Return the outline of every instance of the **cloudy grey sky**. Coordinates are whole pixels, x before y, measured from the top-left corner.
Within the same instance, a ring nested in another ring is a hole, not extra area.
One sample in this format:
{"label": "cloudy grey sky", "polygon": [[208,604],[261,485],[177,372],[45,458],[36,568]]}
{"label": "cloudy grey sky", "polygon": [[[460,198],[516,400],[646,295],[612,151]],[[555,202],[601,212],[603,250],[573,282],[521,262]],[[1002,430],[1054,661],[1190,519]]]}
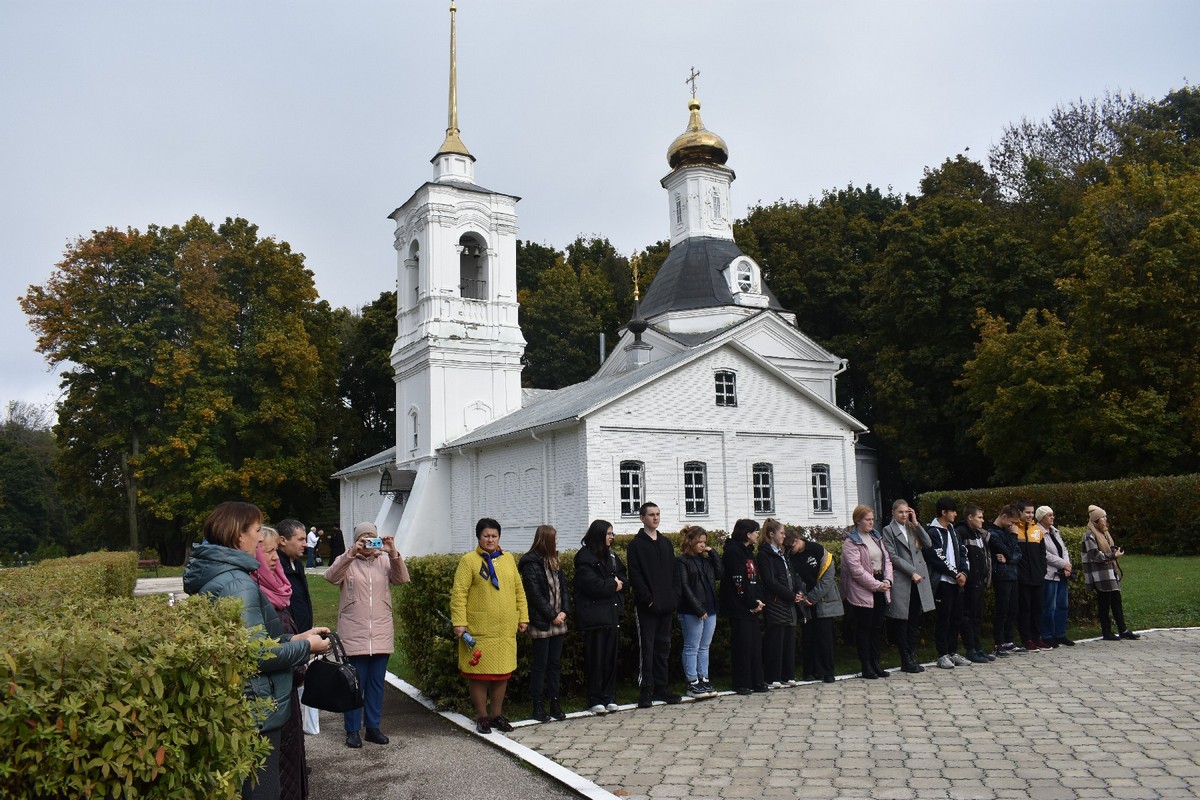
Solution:
{"label": "cloudy grey sky", "polygon": [[[737,215],[758,201],[808,198],[854,182],[914,192],[924,170],[963,150],[981,160],[1009,122],[1042,117],[1056,104],[1120,89],[1155,98],[1197,76],[1200,2],[1174,2],[799,2],[459,0],[459,107],[462,138],[474,155],[479,184],[519,196],[521,238],[562,247],[578,235],[606,235],[625,253],[667,237],[666,204],[658,181],[667,171],[665,148],[687,125],[687,70],[697,67],[704,122],[729,143]],[[203,0],[0,0],[0,342],[0,400],[54,401],[59,379],[48,371],[16,300],[29,285],[46,281],[68,242],[98,228],[180,224],[195,213],[214,221],[241,215],[305,255],[321,296],[336,306],[359,307],[395,285],[390,212],[431,176],[429,161],[444,137],[448,54],[448,0],[329,1]]]}

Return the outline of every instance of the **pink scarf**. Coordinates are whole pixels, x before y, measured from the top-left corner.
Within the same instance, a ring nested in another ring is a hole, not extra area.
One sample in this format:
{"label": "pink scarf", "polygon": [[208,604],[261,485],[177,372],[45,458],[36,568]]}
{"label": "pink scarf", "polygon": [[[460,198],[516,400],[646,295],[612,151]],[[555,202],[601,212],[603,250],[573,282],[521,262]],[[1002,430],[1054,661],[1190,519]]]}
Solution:
{"label": "pink scarf", "polygon": [[267,560],[260,543],[256,552],[256,557],[260,565],[259,569],[252,573],[253,578],[260,587],[274,608],[280,609],[289,608],[292,587],[283,570],[281,562],[277,562],[273,571],[268,566]]}

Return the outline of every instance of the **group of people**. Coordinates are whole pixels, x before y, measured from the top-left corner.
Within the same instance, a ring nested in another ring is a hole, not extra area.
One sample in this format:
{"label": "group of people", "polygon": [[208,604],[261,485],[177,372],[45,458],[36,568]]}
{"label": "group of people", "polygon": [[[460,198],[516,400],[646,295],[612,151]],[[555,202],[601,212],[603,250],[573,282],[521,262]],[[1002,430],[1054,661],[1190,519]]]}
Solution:
{"label": "group of people", "polygon": [[[574,585],[564,582],[554,526],[538,526],[531,549],[518,560],[501,548],[501,523],[485,517],[476,524],[477,547],[459,560],[449,603],[460,668],[482,733],[513,730],[502,711],[508,682],[517,666],[517,634],[531,635],[533,716],[540,721],[565,717],[559,698],[561,655],[569,621],[583,633],[588,706],[597,716],[615,711],[618,634],[627,590],[632,590],[639,647],[639,707],[682,701],[667,683],[672,626],[678,616],[682,635],[682,665],[690,697],[703,698],[715,693],[710,677],[710,650],[718,615],[729,618],[733,690],[742,696],[796,683],[796,629],[802,629],[802,677],[834,682],[833,620],[845,615],[865,679],[887,678],[879,653],[886,623],[905,672],[923,672],[917,656],[920,615],[934,610],[937,666],[945,669],[987,663],[1015,653],[1075,645],[1066,635],[1070,577],[1075,569],[1051,508],[1024,501],[1004,507],[989,526],[980,507],[968,504],[961,523],[953,498],[938,499],[935,519],[923,527],[906,500],[893,503],[891,522],[878,532],[873,508],[857,506],[843,540],[839,580],[830,552],[798,530],[788,530],[778,520],[737,519],[719,557],[701,526],[683,527],[680,553],[659,529],[660,509],[651,502],[638,508],[642,526],[628,545],[626,566],[613,549],[613,526],[605,520],[592,521],[574,558]],[[220,504],[204,522],[204,541],[194,548],[183,578],[186,593],[241,598],[243,620],[254,636],[279,640],[246,683],[249,697],[273,699],[273,710],[258,723],[271,755],[242,788],[247,798],[307,797],[303,734],[317,732],[316,714],[301,710],[303,672],[310,657],[329,650],[328,627],[315,627],[305,568],[309,539],[301,522],[287,518],[272,529],[252,503],[229,502]],[[355,526],[353,545],[334,559],[324,578],[341,588],[337,630],[362,685],[364,706],[343,715],[347,747],[389,743],[381,728],[384,676],[394,645],[391,585],[409,582],[409,573],[394,541],[369,522]],[[1120,590],[1122,549],[1114,544],[1104,509],[1091,505],[1082,551],[1085,584],[1095,590],[1104,641],[1138,640],[1124,620]],[[982,648],[984,596],[989,585],[994,590],[993,648]]]}
{"label": "group of people", "polygon": [[[304,734],[320,732],[316,710],[302,705],[304,672],[310,657],[329,651],[329,627],[313,626],[313,611],[305,569],[309,548],[309,535],[301,522],[287,518],[273,527],[263,525],[263,513],[253,504],[230,501],[219,505],[204,521],[202,542],[194,547],[184,573],[184,590],[189,594],[238,597],[242,600],[241,618],[253,637],[279,640],[259,665],[259,672],[246,680],[247,696],[273,699],[273,709],[257,723],[270,748],[267,760],[242,786],[243,798],[301,800],[308,796],[308,769],[305,761]],[[347,747],[361,748],[363,739],[383,746],[390,740],[381,730],[383,688],[387,662],[394,649],[391,585],[409,581],[406,565],[391,536],[380,536],[373,523],[362,523],[354,529],[354,546],[336,556],[323,577],[340,588],[337,632],[350,662],[355,667],[363,693],[364,707],[343,714]]]}
{"label": "group of people", "polygon": [[[537,528],[532,548],[518,559],[500,549],[501,523],[487,517],[476,524],[477,549],[461,558],[451,592],[452,625],[459,640],[458,663],[476,712],[479,733],[512,730],[502,711],[507,683],[516,667],[516,634],[528,631],[533,641],[531,679],[534,717],[540,721],[564,717],[559,698],[560,661],[568,622],[583,633],[588,706],[597,716],[616,711],[617,644],[626,591],[632,590],[639,651],[639,707],[682,701],[667,684],[672,625],[678,617],[682,636],[682,665],[689,695],[698,699],[715,693],[710,677],[710,650],[718,615],[729,619],[733,690],[744,695],[797,684],[796,635],[802,633],[800,674],[804,680],[834,682],[834,620],[843,616],[865,679],[887,678],[879,656],[885,626],[907,673],[924,672],[917,655],[922,614],[935,612],[936,666],[945,669],[988,663],[1013,654],[1075,645],[1066,632],[1073,561],[1050,508],[1023,501],[1004,507],[991,524],[985,524],[983,508],[969,504],[960,523],[954,499],[938,499],[935,518],[923,526],[906,500],[893,503],[891,521],[879,532],[872,508],[858,505],[843,539],[840,570],[834,570],[832,554],[798,530],[788,530],[777,520],[738,519],[719,555],[702,527],[683,527],[679,554],[659,529],[660,509],[651,502],[639,507],[642,526],[627,546],[627,566],[613,550],[614,529],[605,519],[592,522],[575,556],[573,587],[565,585],[557,549],[557,531],[547,524]],[[1139,639],[1125,623],[1121,605],[1119,560],[1124,551],[1113,543],[1104,510],[1091,505],[1082,554],[1085,584],[1095,590],[1104,640]],[[989,587],[994,591],[993,646],[983,648],[984,598]]]}
{"label": "group of people", "polygon": [[[922,614],[934,610],[937,666],[944,669],[987,663],[1013,654],[1075,645],[1067,635],[1069,580],[1074,568],[1069,550],[1056,526],[1054,509],[1024,500],[1004,507],[990,525],[984,525],[984,510],[974,504],[964,507],[965,520],[956,524],[958,508],[952,497],[938,499],[935,518],[925,527],[917,522],[915,511],[902,499],[892,505],[892,521],[878,533],[873,509],[858,505],[843,546],[841,584],[864,679],[887,678],[879,659],[880,638],[886,621],[890,627],[890,638],[900,651],[902,672],[924,672],[916,656],[918,631]],[[1083,538],[1082,555],[1085,584],[1095,590],[1104,640],[1139,639],[1125,624],[1121,602],[1119,560],[1124,551],[1114,545],[1104,509],[1090,505],[1088,529]],[[994,591],[993,648],[984,650],[982,643],[985,592],[990,585]]]}

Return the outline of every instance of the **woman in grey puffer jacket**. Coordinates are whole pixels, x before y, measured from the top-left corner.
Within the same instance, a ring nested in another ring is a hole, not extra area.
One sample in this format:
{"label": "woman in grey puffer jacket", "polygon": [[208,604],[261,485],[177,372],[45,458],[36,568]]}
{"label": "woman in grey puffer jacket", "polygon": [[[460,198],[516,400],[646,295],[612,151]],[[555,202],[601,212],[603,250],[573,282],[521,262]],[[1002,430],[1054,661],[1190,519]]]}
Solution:
{"label": "woman in grey puffer jacket", "polygon": [[242,600],[242,621],[253,637],[278,639],[280,644],[267,649],[268,655],[260,662],[258,673],[248,678],[246,684],[247,695],[253,699],[272,698],[275,707],[259,723],[259,730],[271,747],[266,763],[243,784],[242,798],[279,798],[279,731],[289,714],[293,667],[306,661],[310,654],[325,652],[330,644],[323,637],[329,628],[315,628],[296,635],[284,634],[276,611],[249,574],[260,567],[254,553],[262,540],[260,511],[255,505],[239,502],[225,502],[216,507],[204,522],[204,541],[195,547],[184,574],[184,591],[191,595],[206,594],[215,597],[236,597]]}

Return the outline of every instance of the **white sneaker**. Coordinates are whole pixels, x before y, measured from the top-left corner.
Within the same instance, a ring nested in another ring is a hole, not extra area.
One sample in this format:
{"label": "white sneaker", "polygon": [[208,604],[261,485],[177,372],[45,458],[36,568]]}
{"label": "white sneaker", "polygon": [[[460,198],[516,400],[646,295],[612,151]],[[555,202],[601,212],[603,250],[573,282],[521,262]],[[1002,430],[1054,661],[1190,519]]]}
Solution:
{"label": "white sneaker", "polygon": [[783,684],[779,681],[775,681],[770,684],[770,689],[779,689],[783,688]]}
{"label": "white sneaker", "polygon": [[796,687],[800,685],[800,682],[793,679],[786,681],[785,685],[789,687]]}
{"label": "white sneaker", "polygon": [[955,666],[971,666],[972,662],[963,656],[957,653],[951,653],[950,658]]}
{"label": "white sneaker", "polygon": [[608,703],[605,710],[609,713],[617,713],[620,709],[619,705],[615,703]]}
{"label": "white sneaker", "polygon": [[595,715],[599,716],[603,716],[607,713],[607,709],[605,705],[600,704],[596,704],[588,710]]}
{"label": "white sneaker", "polygon": [[953,669],[955,665],[954,663],[949,655],[943,655],[938,658],[936,664],[938,668],[947,669]]}

